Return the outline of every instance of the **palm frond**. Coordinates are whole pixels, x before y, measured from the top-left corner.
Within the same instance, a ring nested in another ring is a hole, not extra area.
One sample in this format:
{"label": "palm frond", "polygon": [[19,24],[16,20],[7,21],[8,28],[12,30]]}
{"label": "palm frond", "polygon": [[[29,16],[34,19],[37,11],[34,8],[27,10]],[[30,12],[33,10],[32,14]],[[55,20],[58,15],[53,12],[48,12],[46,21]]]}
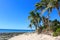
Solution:
{"label": "palm frond", "polygon": [[32,28],[32,25],[30,23],[29,27]]}
{"label": "palm frond", "polygon": [[31,19],[31,16],[28,16],[28,19]]}

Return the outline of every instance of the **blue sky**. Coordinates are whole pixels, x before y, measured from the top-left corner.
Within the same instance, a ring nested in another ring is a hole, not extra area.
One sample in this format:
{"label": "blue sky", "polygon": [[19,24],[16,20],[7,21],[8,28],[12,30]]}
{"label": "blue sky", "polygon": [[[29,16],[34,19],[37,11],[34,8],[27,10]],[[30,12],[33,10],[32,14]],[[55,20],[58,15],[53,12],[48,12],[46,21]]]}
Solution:
{"label": "blue sky", "polygon": [[[34,6],[36,2],[40,1],[38,0],[0,0],[0,29],[30,29],[28,27],[29,23],[28,18],[29,12],[32,10],[34,10],[35,6]],[[54,11],[53,11],[51,15],[50,13],[51,18],[49,18],[53,20],[56,19],[60,20],[59,16],[55,16],[59,14],[56,13],[58,13],[55,8]],[[44,15],[45,15],[45,14],[44,13]]]}

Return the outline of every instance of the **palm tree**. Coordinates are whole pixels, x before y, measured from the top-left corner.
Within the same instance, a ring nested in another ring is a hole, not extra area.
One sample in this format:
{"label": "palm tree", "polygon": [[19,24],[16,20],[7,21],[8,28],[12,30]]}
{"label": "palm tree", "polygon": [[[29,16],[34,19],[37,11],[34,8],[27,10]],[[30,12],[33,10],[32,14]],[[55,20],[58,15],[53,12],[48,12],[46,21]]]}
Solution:
{"label": "palm tree", "polygon": [[54,7],[55,8],[58,10],[59,13],[60,1],[60,0],[41,0],[41,2],[36,3],[35,7],[36,5],[36,10],[43,10],[42,13],[44,13],[47,9],[50,13]]}
{"label": "palm tree", "polygon": [[31,11],[30,14],[30,16],[28,16],[28,19],[30,19],[30,23],[29,27],[33,28],[32,27],[32,25],[34,25],[36,30],[37,30],[40,25],[40,23],[41,19],[38,12]]}
{"label": "palm tree", "polygon": [[[42,11],[41,15],[42,14],[46,11],[48,11],[48,19],[50,18],[49,15],[52,11],[52,9],[56,8],[58,11],[60,16],[59,6],[60,8],[60,0],[41,0],[40,2],[36,3],[36,10],[41,10]],[[49,28],[50,26],[49,19],[48,22]]]}
{"label": "palm tree", "polygon": [[48,18],[47,18],[43,16],[42,19],[43,17],[43,23],[45,27],[46,29],[48,25]]}

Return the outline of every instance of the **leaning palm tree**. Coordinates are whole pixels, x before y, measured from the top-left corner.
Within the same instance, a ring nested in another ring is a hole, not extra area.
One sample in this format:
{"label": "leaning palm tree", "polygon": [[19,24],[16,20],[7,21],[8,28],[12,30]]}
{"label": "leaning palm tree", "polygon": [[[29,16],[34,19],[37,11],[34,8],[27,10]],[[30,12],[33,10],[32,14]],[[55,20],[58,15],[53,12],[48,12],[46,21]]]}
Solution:
{"label": "leaning palm tree", "polygon": [[41,18],[40,17],[38,12],[34,13],[36,12],[32,11],[30,12],[30,16],[27,17],[30,19],[30,23],[29,28],[30,26],[32,29],[32,25],[34,25],[36,30],[37,30],[40,25]]}
{"label": "leaning palm tree", "polygon": [[42,13],[44,13],[47,9],[50,13],[54,7],[55,8],[58,10],[59,13],[60,1],[60,0],[41,0],[40,2],[36,3],[35,7],[36,5],[36,10],[43,10]]}
{"label": "leaning palm tree", "polygon": [[[52,9],[56,8],[58,11],[60,16],[59,6],[60,8],[60,0],[42,0],[36,4],[36,10],[41,10],[42,11],[41,15],[42,14],[46,11],[48,11],[48,19],[50,18],[49,15],[52,11]],[[48,20],[48,24],[50,28],[49,20]]]}

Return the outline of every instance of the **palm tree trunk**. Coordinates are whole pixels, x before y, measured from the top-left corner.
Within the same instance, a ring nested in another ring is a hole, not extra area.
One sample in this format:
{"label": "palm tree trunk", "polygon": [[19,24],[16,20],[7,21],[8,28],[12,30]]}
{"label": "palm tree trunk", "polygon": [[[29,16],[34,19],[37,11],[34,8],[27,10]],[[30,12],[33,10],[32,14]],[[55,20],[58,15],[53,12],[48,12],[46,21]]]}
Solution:
{"label": "palm tree trunk", "polygon": [[37,25],[35,23],[35,28],[37,31]]}
{"label": "palm tree trunk", "polygon": [[[46,7],[43,11],[42,9],[42,11],[40,15],[41,15],[42,18],[43,13],[51,6]],[[43,17],[42,20],[42,21],[44,25]]]}
{"label": "palm tree trunk", "polygon": [[37,26],[35,22],[34,26],[35,24],[35,30],[37,30]]}
{"label": "palm tree trunk", "polygon": [[42,12],[41,15],[43,15],[43,14],[49,7],[50,6],[46,7]]}
{"label": "palm tree trunk", "polygon": [[50,15],[50,10],[49,8],[48,17],[48,30],[50,30],[50,24],[49,17],[50,19],[49,13]]}

